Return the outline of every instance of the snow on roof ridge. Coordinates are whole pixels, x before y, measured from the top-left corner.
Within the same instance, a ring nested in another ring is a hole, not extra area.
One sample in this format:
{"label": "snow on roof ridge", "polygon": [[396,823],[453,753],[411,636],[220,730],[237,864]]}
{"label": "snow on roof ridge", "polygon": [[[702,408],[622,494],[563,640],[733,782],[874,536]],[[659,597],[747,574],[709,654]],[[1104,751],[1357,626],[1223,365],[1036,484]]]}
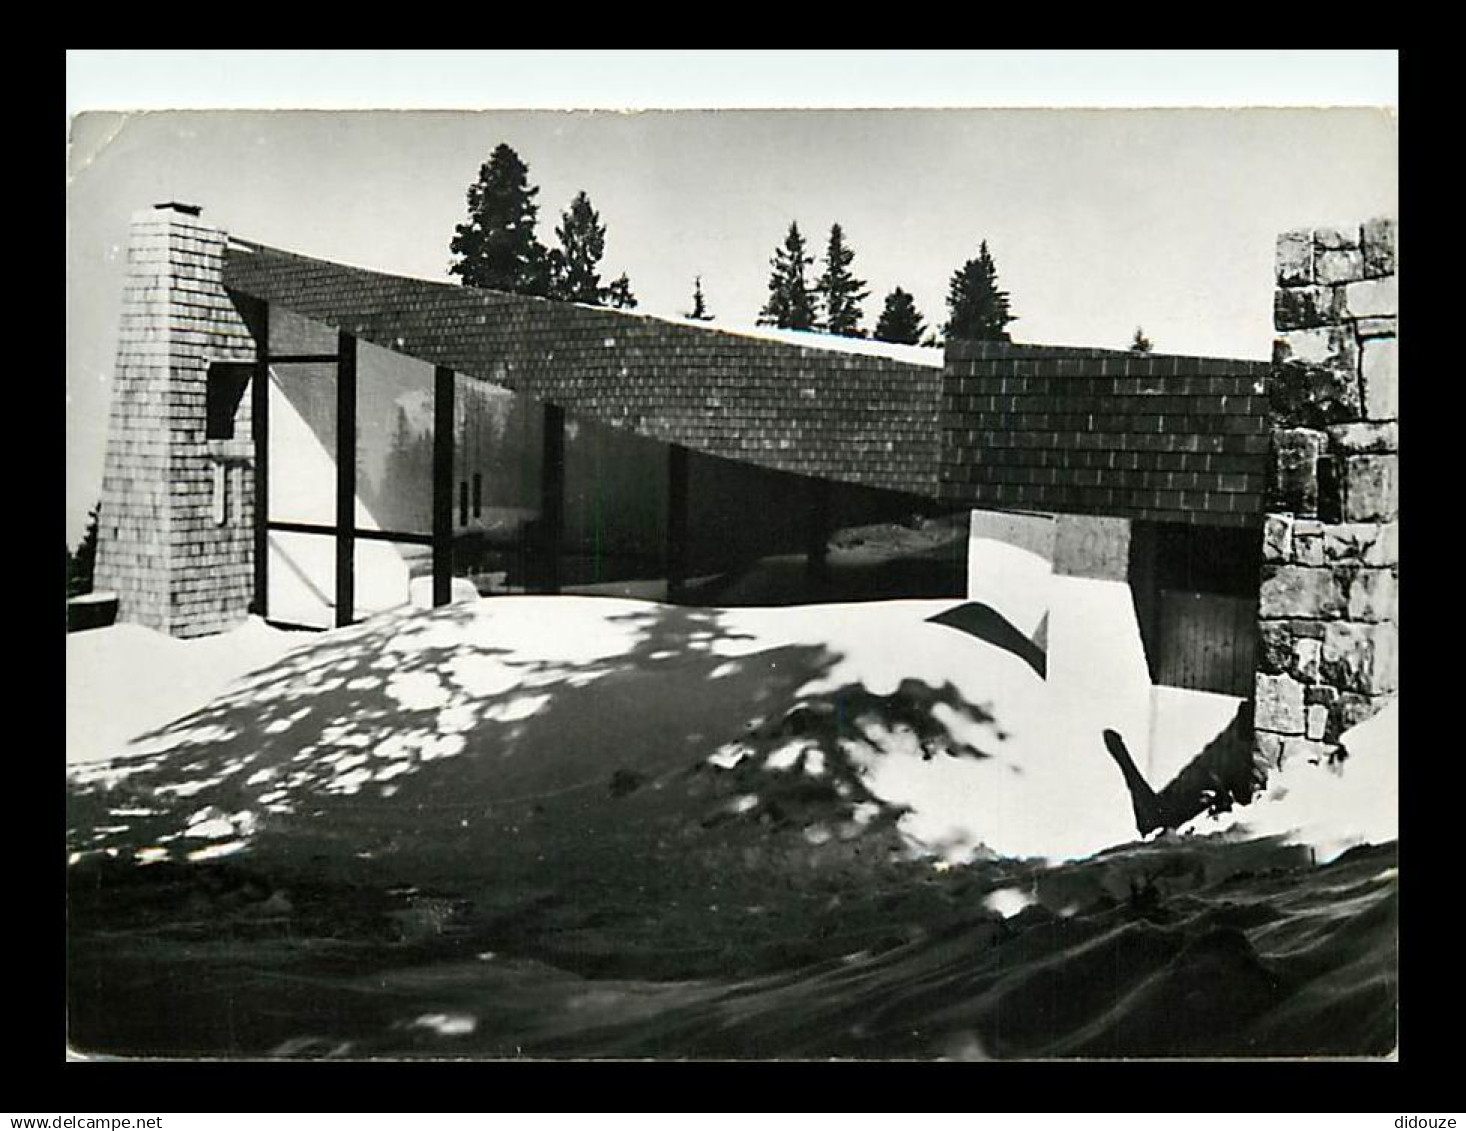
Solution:
{"label": "snow on roof ridge", "polygon": [[[714,322],[700,324],[704,328],[737,336],[764,339],[822,351],[883,358],[936,368],[944,367],[944,352],[941,348],[892,343],[868,338],[857,338],[819,332],[784,329],[766,326],[750,326],[733,323]],[[682,323],[696,325],[700,323]]]}
{"label": "snow on roof ridge", "polygon": [[[823,352],[882,358],[935,368],[943,368],[943,350],[939,347],[911,346],[868,339],[847,337],[819,332],[778,329],[773,327],[697,320],[681,317],[579,303],[564,304],[613,315],[647,320],[705,331],[780,342]],[[280,254],[294,258],[328,263],[334,266],[460,290],[462,285],[451,280],[403,272],[387,272],[374,267],[310,255],[231,235],[231,242],[242,251]],[[541,302],[558,301],[542,297],[484,288],[470,288],[490,294]]]}

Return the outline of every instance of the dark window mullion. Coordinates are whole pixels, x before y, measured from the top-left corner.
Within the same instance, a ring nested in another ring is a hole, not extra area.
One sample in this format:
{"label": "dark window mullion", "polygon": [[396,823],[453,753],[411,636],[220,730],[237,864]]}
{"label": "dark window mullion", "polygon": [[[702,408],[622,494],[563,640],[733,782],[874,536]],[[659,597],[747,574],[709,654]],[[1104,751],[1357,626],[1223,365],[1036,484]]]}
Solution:
{"label": "dark window mullion", "polygon": [[448,604],[451,598],[453,529],[452,492],[455,404],[455,374],[451,368],[435,367],[432,500],[433,504],[433,605],[440,606]]}
{"label": "dark window mullion", "polygon": [[336,526],[336,623],[339,628],[354,621],[354,563],[356,476],[356,342],[353,336],[343,332],[339,336],[339,359],[337,363]]}
{"label": "dark window mullion", "polygon": [[254,443],[254,528],[253,533],[254,613],[262,618],[268,615],[268,534],[269,364],[269,303],[260,300],[256,309],[255,328],[257,351],[251,391],[251,430]]}

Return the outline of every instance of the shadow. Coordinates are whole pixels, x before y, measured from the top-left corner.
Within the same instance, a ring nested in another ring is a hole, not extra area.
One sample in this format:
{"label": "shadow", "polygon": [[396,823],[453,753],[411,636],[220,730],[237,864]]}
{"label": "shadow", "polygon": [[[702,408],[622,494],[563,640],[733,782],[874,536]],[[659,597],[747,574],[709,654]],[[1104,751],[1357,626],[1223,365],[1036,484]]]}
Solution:
{"label": "shadow", "polygon": [[[968,602],[928,618],[929,622],[944,625],[961,631],[1009,652],[1024,661],[1042,678],[1046,678],[1046,651],[1042,644],[1034,641],[1011,624],[1000,612],[981,602]],[[1046,637],[1047,627],[1047,613],[1040,625],[1040,632]]]}
{"label": "shadow", "polygon": [[146,736],[131,756],[77,769],[67,799],[69,962],[72,1033],[79,1048],[163,1052],[259,1050],[301,1034],[302,1014],[325,1008],[341,975],[495,952],[597,977],[617,972],[658,979],[788,968],[902,930],[891,906],[841,914],[836,893],[871,885],[871,867],[905,869],[909,848],[897,825],[904,811],[868,789],[861,760],[876,756],[875,727],[909,729],[927,757],[984,757],[954,736],[947,721],[990,719],[953,689],[909,680],[887,695],[854,683],[809,696],[842,657],[821,644],[760,645],[712,610],[650,605],[607,616],[585,616],[588,598],[503,598],[431,610],[394,612],[323,636],[241,681],[212,704]]}
{"label": "shadow", "polygon": [[680,591],[681,603],[725,607],[771,606],[880,600],[960,597],[966,590],[966,529],[935,526],[912,528],[893,523],[835,531],[822,557],[812,559],[805,553],[768,554],[736,561],[716,574],[687,582]]}
{"label": "shadow", "polygon": [[[988,718],[951,688],[908,679],[889,692],[830,678],[840,657],[821,645],[760,645],[711,611],[652,606],[607,617],[561,618],[579,600],[515,598],[386,617],[321,637],[154,736],[160,747],[73,782],[68,803],[68,1023],[73,1048],[93,1054],[278,1057],[928,1057],[975,1049],[993,1057],[1387,1053],[1395,1019],[1396,859],[1392,848],[1361,850],[1315,869],[1301,846],[1214,837],[1160,837],[1068,864],[996,859],[942,869],[902,853],[899,808],[874,795],[861,765],[877,731],[904,730],[924,758],[983,758],[943,722]],[[1158,795],[1136,786],[1163,826],[1201,792],[1178,779]],[[1007,918],[988,907],[989,895],[1018,891],[1027,906]],[[1214,743],[1186,773],[1201,774],[1223,747]],[[232,855],[190,857],[238,841]]]}
{"label": "shadow", "polygon": [[1231,810],[1235,804],[1247,804],[1263,783],[1251,751],[1252,714],[1250,701],[1242,700],[1230,722],[1158,793],[1145,781],[1118,732],[1106,729],[1103,736],[1107,750],[1123,774],[1132,802],[1137,828],[1143,837],[1158,829],[1176,829],[1206,811],[1214,815]]}

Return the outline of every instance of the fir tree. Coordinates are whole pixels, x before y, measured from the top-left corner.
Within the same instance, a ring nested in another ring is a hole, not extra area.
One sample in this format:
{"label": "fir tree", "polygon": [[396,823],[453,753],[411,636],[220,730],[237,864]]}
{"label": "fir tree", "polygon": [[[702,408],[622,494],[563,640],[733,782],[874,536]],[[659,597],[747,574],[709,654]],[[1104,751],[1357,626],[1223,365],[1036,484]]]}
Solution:
{"label": "fir tree", "polygon": [[1009,313],[1009,295],[998,287],[996,267],[984,240],[977,258],[968,260],[951,278],[947,301],[951,318],[942,330],[946,338],[989,341],[1010,341],[1006,326],[1017,319]]}
{"label": "fir tree", "polygon": [[855,254],[845,243],[841,226],[837,223],[831,226],[825,259],[825,268],[816,284],[816,291],[825,308],[824,328],[830,333],[850,337],[864,337],[865,333],[860,324],[862,317],[861,303],[868,295],[864,281],[856,277],[850,269]]}
{"label": "fir tree", "polygon": [[806,269],[813,263],[796,223],[791,223],[783,245],[777,249],[771,261],[773,268],[768,284],[769,298],[758,318],[758,324],[790,329],[805,330],[813,328],[816,322],[815,299],[806,279]]}
{"label": "fir tree", "polygon": [[606,292],[606,299],[609,306],[619,309],[636,309],[638,301],[632,292],[628,276],[624,272],[611,283]]}
{"label": "fir tree", "polygon": [[548,296],[550,283],[548,254],[535,235],[538,210],[534,200],[539,188],[528,185],[527,166],[509,145],[500,143],[480,170],[478,180],[467,189],[468,219],[457,227],[450,248],[456,259],[448,269],[466,285],[543,297]]}
{"label": "fir tree", "polygon": [[1145,336],[1142,328],[1137,326],[1130,347],[1131,352],[1144,353],[1150,353],[1153,348],[1152,342]]}
{"label": "fir tree", "polygon": [[602,287],[598,266],[604,253],[605,228],[585,192],[580,191],[562,215],[562,223],[555,231],[561,245],[551,252],[551,282],[550,297],[562,301],[601,305],[607,297],[607,291]]}
{"label": "fir tree", "polygon": [[696,276],[693,298],[693,309],[685,316],[691,320],[710,321],[714,319],[707,309],[705,299],[701,286],[700,276]]}
{"label": "fir tree", "polygon": [[100,502],[89,511],[87,524],[83,537],[74,554],[67,547],[67,597],[78,596],[92,592],[95,561],[97,548]]}
{"label": "fir tree", "polygon": [[[374,491],[373,510],[376,518],[389,527],[412,529],[419,527],[432,512],[432,475],[433,447],[431,433],[420,433],[412,425],[405,409],[399,403],[392,442],[387,454],[381,479]],[[364,476],[359,482],[368,482]]]}
{"label": "fir tree", "polygon": [[878,340],[900,344],[919,344],[925,329],[923,319],[915,305],[913,296],[898,286],[885,297],[883,309],[876,326],[874,337]]}

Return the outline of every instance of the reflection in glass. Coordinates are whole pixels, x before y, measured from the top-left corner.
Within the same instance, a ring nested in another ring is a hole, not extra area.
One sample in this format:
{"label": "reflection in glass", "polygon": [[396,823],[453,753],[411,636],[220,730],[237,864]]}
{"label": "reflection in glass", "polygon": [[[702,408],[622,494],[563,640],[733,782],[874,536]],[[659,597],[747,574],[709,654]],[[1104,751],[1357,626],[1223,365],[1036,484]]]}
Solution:
{"label": "reflection in glass", "polygon": [[667,493],[667,446],[620,430],[566,416],[564,426],[564,499],[557,568],[551,570],[546,557],[556,540],[544,526],[543,500],[545,444],[545,409],[540,403],[460,374],[455,392],[456,438],[451,494],[454,525],[454,575],[470,579],[481,594],[537,592],[554,576],[562,589],[587,591],[608,583],[661,577],[663,571]]}
{"label": "reflection in glass", "polygon": [[431,534],[434,397],[434,366],[364,342],[357,342],[357,524],[359,528]]}
{"label": "reflection in glass", "polygon": [[276,356],[291,355],[333,355],[337,352],[339,337],[337,329],[320,322],[307,318],[279,304],[271,304],[269,316],[269,353]]}
{"label": "reflection in glass", "polygon": [[455,377],[455,444],[451,491],[454,526],[453,574],[470,580],[481,594],[533,591],[533,546],[540,514],[542,409],[537,403],[481,381],[458,373]]}
{"label": "reflection in glass", "polygon": [[270,367],[268,514],[270,521],[333,524],[335,520],[336,436],[336,367],[334,363],[275,364]]}
{"label": "reflection in glass", "polygon": [[430,546],[358,538],[354,545],[354,619],[360,619],[404,606],[410,602],[421,607],[431,607],[432,550]]}
{"label": "reflection in glass", "polygon": [[594,422],[567,418],[565,428],[565,524],[560,572],[564,587],[579,588],[627,580],[661,578],[665,571],[668,445]]}
{"label": "reflection in glass", "polygon": [[335,623],[335,539],[333,535],[270,531],[268,535],[268,616],[271,621],[314,628],[331,628]]}

